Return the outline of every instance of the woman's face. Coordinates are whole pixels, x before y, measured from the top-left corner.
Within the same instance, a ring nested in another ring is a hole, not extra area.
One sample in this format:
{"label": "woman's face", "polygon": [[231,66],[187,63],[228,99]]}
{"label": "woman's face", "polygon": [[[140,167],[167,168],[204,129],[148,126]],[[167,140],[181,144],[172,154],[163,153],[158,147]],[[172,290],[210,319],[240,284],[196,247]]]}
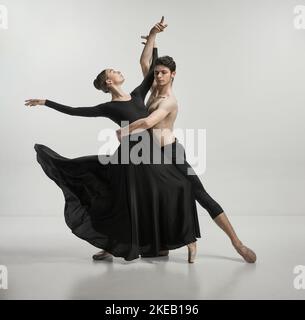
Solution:
{"label": "woman's face", "polygon": [[117,71],[113,69],[107,69],[106,75],[107,73],[107,78],[106,83],[108,83],[110,85],[121,85],[124,81],[125,80],[124,77],[120,71]]}

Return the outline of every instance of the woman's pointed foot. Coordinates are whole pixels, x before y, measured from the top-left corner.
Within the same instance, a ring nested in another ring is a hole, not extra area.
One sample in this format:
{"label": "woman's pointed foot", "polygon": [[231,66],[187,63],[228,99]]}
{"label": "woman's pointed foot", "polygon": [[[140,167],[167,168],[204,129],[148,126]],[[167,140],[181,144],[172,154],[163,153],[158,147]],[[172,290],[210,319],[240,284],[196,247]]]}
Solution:
{"label": "woman's pointed foot", "polygon": [[196,241],[187,245],[188,249],[188,262],[190,263],[194,263],[196,255],[197,250]]}
{"label": "woman's pointed foot", "polygon": [[241,242],[237,244],[236,243],[232,243],[237,252],[243,257],[245,261],[249,263],[253,263],[255,262],[257,258],[255,252],[246,246],[244,245]]}
{"label": "woman's pointed foot", "polygon": [[93,255],[92,258],[94,260],[102,260],[107,258],[112,257],[112,254],[104,250],[101,251]]}

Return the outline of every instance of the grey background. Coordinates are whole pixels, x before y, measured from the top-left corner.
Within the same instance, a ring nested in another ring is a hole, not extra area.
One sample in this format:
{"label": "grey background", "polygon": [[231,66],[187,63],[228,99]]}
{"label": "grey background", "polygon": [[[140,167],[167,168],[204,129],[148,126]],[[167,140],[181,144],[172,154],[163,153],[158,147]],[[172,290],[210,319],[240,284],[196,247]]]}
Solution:
{"label": "grey background", "polygon": [[304,188],[304,155],[305,30],[296,30],[293,23],[294,17],[293,8],[302,2],[289,0],[179,1],[66,1],[11,0],[0,2],[8,8],[8,30],[0,30],[1,174],[1,215],[47,215],[62,216],[64,203],[61,191],[44,173],[36,160],[35,143],[45,144],[67,158],[97,153],[100,143],[96,137],[102,128],[118,128],[109,119],[72,117],[44,107],[31,108],[24,106],[24,100],[30,98],[45,98],[73,106],[90,106],[107,101],[111,98],[93,88],[92,81],[105,66],[121,70],[126,78],[125,89],[130,92],[142,79],[139,59],[142,48],[140,35],[147,34],[151,26],[164,15],[169,26],[157,39],[160,55],[172,55],[177,63],[177,74],[173,88],[179,103],[179,113],[176,123],[177,128],[207,129],[207,171],[199,176],[207,190],[222,206],[228,215],[305,215]]}

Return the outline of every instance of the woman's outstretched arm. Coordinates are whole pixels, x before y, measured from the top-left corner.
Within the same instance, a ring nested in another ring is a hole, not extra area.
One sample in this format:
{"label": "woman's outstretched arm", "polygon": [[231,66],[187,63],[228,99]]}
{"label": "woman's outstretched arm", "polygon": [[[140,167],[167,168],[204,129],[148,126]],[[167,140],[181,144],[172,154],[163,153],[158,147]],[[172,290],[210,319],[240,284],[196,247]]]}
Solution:
{"label": "woman's outstretched arm", "polygon": [[93,117],[107,117],[108,113],[108,108],[106,107],[107,103],[103,103],[95,106],[89,107],[74,107],[63,105],[47,99],[27,99],[29,100],[25,100],[25,105],[30,107],[33,106],[44,105],[48,107],[63,113],[74,116]]}

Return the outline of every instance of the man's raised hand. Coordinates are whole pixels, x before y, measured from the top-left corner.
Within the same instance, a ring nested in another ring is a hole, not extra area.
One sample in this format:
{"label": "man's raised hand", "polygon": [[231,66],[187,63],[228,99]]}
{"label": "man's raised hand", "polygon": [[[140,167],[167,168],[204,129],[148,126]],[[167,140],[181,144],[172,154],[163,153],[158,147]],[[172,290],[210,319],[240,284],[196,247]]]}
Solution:
{"label": "man's raised hand", "polygon": [[168,25],[169,24],[164,24],[164,16],[162,16],[161,21],[154,25],[154,27],[150,30],[150,34],[156,34],[164,31],[164,30]]}

